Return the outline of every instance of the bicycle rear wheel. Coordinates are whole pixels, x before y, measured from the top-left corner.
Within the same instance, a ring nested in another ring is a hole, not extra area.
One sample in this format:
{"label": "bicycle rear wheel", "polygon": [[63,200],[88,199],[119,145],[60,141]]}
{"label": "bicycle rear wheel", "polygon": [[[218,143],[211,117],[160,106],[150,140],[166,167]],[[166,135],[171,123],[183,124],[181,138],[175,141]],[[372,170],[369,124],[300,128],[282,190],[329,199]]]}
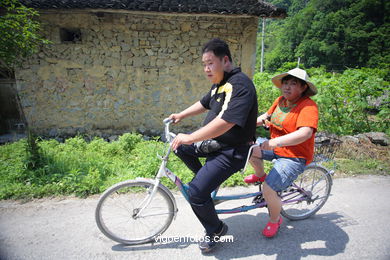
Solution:
{"label": "bicycle rear wheel", "polygon": [[95,219],[98,227],[104,235],[113,240],[120,243],[130,245],[142,244],[153,241],[157,236],[162,234],[167,229],[171,223],[175,214],[176,209],[173,196],[164,186],[160,185],[149,204],[142,210],[141,215],[137,213],[147,204],[150,194],[155,186],[153,182],[143,181],[131,180],[116,184],[105,191],[100,198],[95,211]]}
{"label": "bicycle rear wheel", "polygon": [[300,191],[296,188],[292,187],[281,193],[282,199],[284,203],[281,211],[281,215],[291,220],[300,220],[305,219],[315,214],[326,202],[330,194],[332,183],[331,177],[326,169],[320,166],[309,166],[302,172],[294,183],[305,192]]}

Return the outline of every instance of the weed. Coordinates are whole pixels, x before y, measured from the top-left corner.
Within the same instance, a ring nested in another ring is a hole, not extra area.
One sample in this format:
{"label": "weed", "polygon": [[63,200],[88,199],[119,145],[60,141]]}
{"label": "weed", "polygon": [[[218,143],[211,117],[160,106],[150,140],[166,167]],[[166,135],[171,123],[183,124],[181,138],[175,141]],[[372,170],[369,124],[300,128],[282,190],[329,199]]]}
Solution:
{"label": "weed", "polygon": [[[15,199],[74,194],[83,197],[103,192],[108,187],[118,182],[138,177],[153,178],[157,172],[160,162],[157,154],[164,154],[167,148],[166,144],[156,140],[145,141],[139,134],[123,134],[117,141],[107,142],[100,138],[95,138],[88,142],[79,136],[67,139],[63,144],[55,140],[44,140],[36,138],[26,139],[0,146],[0,199]],[[377,149],[375,145],[371,147],[361,145],[355,148],[352,143],[340,148],[336,155],[337,168],[336,173],[352,175],[361,174],[390,174],[390,164],[384,159],[389,157],[389,148]],[[193,174],[176,155],[172,152],[168,166],[184,183],[191,181]],[[227,180],[222,186],[245,185],[243,181],[243,175],[236,173]],[[171,188],[176,188],[167,178],[162,178],[163,184]],[[265,162],[266,173],[273,167],[271,163]],[[253,173],[253,169],[249,167],[245,175]]]}

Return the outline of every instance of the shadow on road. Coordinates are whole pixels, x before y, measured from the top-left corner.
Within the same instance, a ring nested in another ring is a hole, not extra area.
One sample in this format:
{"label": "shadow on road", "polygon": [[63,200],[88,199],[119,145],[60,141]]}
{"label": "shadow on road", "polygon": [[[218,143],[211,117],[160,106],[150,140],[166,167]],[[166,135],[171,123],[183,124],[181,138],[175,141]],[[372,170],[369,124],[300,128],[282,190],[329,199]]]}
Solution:
{"label": "shadow on road", "polygon": [[[229,227],[228,235],[232,235],[234,240],[222,243],[210,255],[218,259],[234,259],[252,256],[276,256],[276,259],[285,259],[294,260],[309,256],[334,256],[343,252],[349,240],[349,236],[340,227],[357,224],[344,216],[340,213],[335,213],[319,214],[305,220],[297,221],[291,221],[285,219],[278,235],[270,240],[261,235],[261,229],[265,226],[268,216],[266,213],[260,213],[255,216],[247,214],[239,214],[223,218],[224,221]],[[119,244],[112,247],[112,251],[129,251],[152,250],[159,249],[161,250],[174,248],[187,250],[185,249],[193,244],[198,244],[194,241],[178,242],[161,243],[147,244],[135,246],[128,246]]]}
{"label": "shadow on road", "polygon": [[349,237],[346,232],[342,230],[340,226],[354,224],[345,220],[345,217],[337,213],[319,214],[305,220],[297,221],[291,221],[285,219],[279,232],[276,237],[270,239],[262,236],[261,231],[268,219],[268,214],[264,213],[260,213],[256,216],[248,215],[237,215],[225,219],[226,223],[231,227],[231,233],[234,237],[234,242],[232,245],[228,244],[223,244],[221,248],[213,254],[217,259],[231,259],[255,255],[276,256],[276,259],[286,259],[293,260],[308,256],[333,256],[343,252],[349,240]]}

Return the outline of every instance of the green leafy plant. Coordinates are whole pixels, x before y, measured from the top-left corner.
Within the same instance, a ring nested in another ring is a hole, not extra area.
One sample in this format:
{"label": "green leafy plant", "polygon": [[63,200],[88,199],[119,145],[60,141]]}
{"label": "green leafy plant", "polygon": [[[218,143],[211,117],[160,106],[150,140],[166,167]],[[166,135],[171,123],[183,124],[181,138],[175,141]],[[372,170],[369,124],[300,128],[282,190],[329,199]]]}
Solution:
{"label": "green leafy plant", "polygon": [[[268,2],[287,9],[289,16],[285,19],[279,19],[269,20],[266,27],[265,50],[265,68],[269,71],[275,71],[286,62],[296,61],[298,57],[309,67],[325,66],[327,70],[340,71],[350,68],[368,67],[389,68],[390,58],[388,41],[389,29],[389,18],[388,11],[390,7],[390,1],[362,0],[268,0]],[[260,48],[257,55],[260,58]],[[260,44],[260,36],[257,40]]]}
{"label": "green leafy plant", "polygon": [[41,26],[40,22],[35,19],[39,16],[38,12],[31,8],[26,7],[16,0],[2,0],[0,4],[0,66],[8,73],[12,73],[13,67],[21,62],[22,58],[27,57],[38,51],[39,45],[51,43],[40,34]]}
{"label": "green leafy plant", "polygon": [[[385,132],[390,135],[390,121],[389,82],[385,79],[389,77],[389,70],[385,69],[374,69],[366,68],[345,70],[343,73],[335,73],[327,72],[323,66],[322,68],[313,68],[307,69],[312,81],[318,88],[318,94],[313,97],[319,108],[320,117],[319,126],[319,131],[324,131],[339,134],[354,134],[373,131]],[[280,91],[272,85],[271,78],[280,72],[272,74],[266,73],[256,73],[254,77],[254,82],[256,87],[260,112],[265,112],[270,106],[276,97],[280,95]],[[285,71],[291,68],[291,64],[289,63],[284,66]]]}

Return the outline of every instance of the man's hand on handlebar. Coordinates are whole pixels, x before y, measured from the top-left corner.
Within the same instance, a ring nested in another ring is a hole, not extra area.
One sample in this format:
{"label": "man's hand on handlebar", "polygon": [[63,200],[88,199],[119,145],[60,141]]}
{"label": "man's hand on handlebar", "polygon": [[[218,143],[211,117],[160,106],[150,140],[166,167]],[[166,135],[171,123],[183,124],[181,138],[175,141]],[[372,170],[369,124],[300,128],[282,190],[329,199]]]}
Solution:
{"label": "man's hand on handlebar", "polygon": [[172,150],[176,151],[178,147],[183,144],[187,144],[188,145],[193,143],[193,140],[189,134],[185,134],[179,133],[174,139],[171,144]]}
{"label": "man's hand on handlebar", "polygon": [[183,118],[180,113],[176,113],[172,114],[168,117],[173,120],[173,124],[174,122],[175,124],[180,122]]}

